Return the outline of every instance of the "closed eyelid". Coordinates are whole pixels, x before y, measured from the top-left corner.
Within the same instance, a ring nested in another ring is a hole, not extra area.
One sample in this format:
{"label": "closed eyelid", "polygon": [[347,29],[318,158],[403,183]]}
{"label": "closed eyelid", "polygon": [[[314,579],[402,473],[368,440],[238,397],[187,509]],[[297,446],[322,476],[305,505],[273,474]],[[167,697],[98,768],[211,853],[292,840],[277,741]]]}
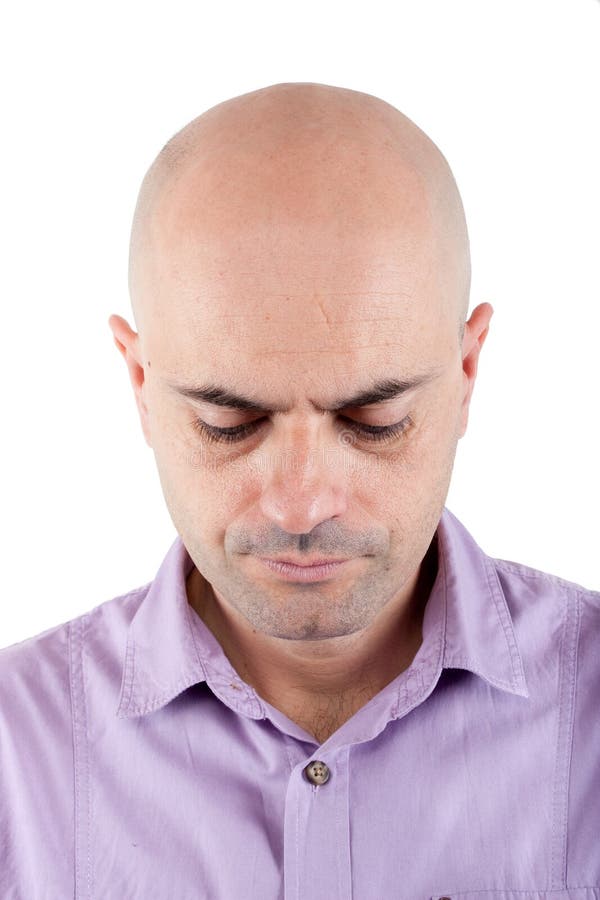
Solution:
{"label": "closed eyelid", "polygon": [[[197,417],[192,422],[192,427],[210,442],[227,443],[241,442],[257,433],[264,421],[263,417],[236,426],[224,427],[212,426]],[[349,428],[367,442],[379,442],[390,441],[402,436],[413,423],[411,415],[407,415],[400,421],[386,425],[369,425],[344,416],[340,416],[344,428]]]}
{"label": "closed eyelid", "polygon": [[[386,410],[380,406],[379,408],[361,407],[350,408],[330,414],[333,420],[337,419],[369,427],[378,428],[397,426],[405,416],[397,416],[392,422],[369,422],[366,417],[369,412],[389,415],[389,405]],[[210,429],[225,431],[230,431],[261,424],[271,418],[275,421],[284,419],[288,413],[277,413],[258,415],[253,418],[247,418],[242,421],[236,421],[232,424],[214,424],[201,419]],[[231,409],[230,414],[236,416],[241,414]],[[319,418],[323,418],[328,414],[324,411]],[[223,409],[223,413],[228,412]]]}

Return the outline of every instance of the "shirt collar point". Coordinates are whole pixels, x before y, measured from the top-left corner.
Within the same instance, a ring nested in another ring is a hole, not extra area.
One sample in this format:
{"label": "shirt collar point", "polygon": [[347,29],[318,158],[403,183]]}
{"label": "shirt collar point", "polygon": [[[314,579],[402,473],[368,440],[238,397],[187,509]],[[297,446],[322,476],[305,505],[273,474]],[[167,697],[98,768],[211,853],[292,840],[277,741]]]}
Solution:
{"label": "shirt collar point", "polygon": [[524,675],[519,679],[517,679],[515,686],[513,690],[513,693],[526,699],[530,699],[530,693]]}
{"label": "shirt collar point", "polygon": [[203,671],[190,672],[186,678],[170,686],[167,691],[159,695],[147,695],[134,704],[131,699],[126,700],[123,695],[116,709],[116,717],[121,718],[128,718],[139,717],[153,712],[165,706],[186,690],[198,683],[206,681]]}

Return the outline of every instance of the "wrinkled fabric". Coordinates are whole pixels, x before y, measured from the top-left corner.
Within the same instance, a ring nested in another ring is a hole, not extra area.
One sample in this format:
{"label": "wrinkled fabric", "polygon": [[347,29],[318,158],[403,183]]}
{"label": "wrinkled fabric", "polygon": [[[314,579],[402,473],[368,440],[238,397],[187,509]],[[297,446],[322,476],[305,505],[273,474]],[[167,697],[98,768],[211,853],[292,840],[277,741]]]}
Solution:
{"label": "wrinkled fabric", "polygon": [[[104,603],[72,620],[0,651],[0,899],[5,900],[246,900],[397,900],[600,900],[600,594],[525,566],[487,556],[453,514],[445,508],[436,531],[438,572],[425,609],[422,644],[411,664],[321,745],[243,682],[187,599],[184,581],[194,565],[180,539],[175,540],[152,583]],[[302,772],[313,759],[329,766],[330,780],[315,787]]]}

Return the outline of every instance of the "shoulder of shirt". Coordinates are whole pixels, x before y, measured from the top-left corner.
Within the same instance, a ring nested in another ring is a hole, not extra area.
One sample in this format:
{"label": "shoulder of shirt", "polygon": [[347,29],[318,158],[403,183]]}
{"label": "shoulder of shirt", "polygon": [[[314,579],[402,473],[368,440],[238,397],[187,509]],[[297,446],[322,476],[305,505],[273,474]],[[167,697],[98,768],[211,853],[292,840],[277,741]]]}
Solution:
{"label": "shoulder of shirt", "polygon": [[20,666],[22,671],[26,671],[33,665],[41,665],[43,660],[55,665],[62,662],[68,667],[69,634],[75,626],[84,625],[86,629],[93,628],[95,623],[105,620],[109,621],[117,627],[121,626],[124,633],[152,584],[148,583],[105,601],[81,614],[24,639],[0,649],[0,697],[2,692],[2,685],[6,685],[12,676],[18,677]]}
{"label": "shoulder of shirt", "polygon": [[488,557],[498,573],[503,573],[510,578],[521,579],[527,581],[537,581],[539,590],[546,590],[569,595],[577,595],[581,601],[600,611],[600,592],[587,588],[580,584],[555,575],[526,565],[515,561],[492,557]]}

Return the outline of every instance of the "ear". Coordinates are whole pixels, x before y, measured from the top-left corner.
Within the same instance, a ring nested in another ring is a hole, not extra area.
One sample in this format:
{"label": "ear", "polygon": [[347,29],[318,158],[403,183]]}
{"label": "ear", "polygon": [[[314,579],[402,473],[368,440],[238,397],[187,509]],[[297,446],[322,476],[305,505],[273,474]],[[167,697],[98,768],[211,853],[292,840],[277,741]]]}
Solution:
{"label": "ear", "polygon": [[463,437],[467,429],[469,409],[477,372],[479,355],[489,329],[489,324],[494,311],[490,303],[483,303],[476,307],[472,313],[470,319],[466,322],[462,344],[463,393],[461,409],[461,427],[459,438]]}
{"label": "ear", "polygon": [[117,315],[111,315],[108,322],[113,334],[115,344],[125,359],[137,406],[146,443],[151,447],[150,430],[148,412],[144,396],[145,376],[141,352],[139,334],[133,331],[125,319]]}

